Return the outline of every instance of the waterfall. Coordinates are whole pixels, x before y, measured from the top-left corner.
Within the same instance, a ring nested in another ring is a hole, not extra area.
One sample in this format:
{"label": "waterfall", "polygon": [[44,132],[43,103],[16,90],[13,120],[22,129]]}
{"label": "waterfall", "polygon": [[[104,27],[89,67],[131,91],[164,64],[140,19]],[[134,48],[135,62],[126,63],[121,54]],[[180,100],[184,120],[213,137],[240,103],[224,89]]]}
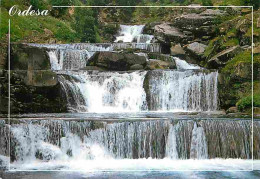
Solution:
{"label": "waterfall", "polygon": [[176,139],[177,135],[176,137],[176,131],[175,126],[170,125],[169,129],[167,142],[166,147],[166,157],[168,157],[172,159],[178,159],[177,146]]}
{"label": "waterfall", "polygon": [[120,30],[119,35],[116,39],[115,42],[133,42],[134,38],[138,36],[139,34],[140,36],[143,30],[144,26],[145,25],[120,25]]}
{"label": "waterfall", "polygon": [[177,68],[178,69],[180,70],[185,69],[200,69],[202,68],[197,65],[190,64],[185,61],[186,60],[181,60],[180,58],[176,57],[172,57],[175,61]]}
{"label": "waterfall", "polygon": [[62,70],[63,68],[63,60],[59,60],[57,57],[57,55],[56,51],[52,50],[54,51],[50,51],[48,52],[50,60],[51,65],[51,69],[54,70]]}
{"label": "waterfall", "polygon": [[129,49],[129,48],[134,49],[138,49],[145,50],[149,52],[159,52],[157,53],[161,52],[161,49],[160,44],[156,43],[115,43],[113,44],[114,50]]}
{"label": "waterfall", "polygon": [[95,73],[89,72],[67,72],[59,75],[59,79],[67,96],[69,108],[73,111],[84,112],[128,112],[132,111],[135,112],[140,111],[147,110],[146,97],[143,87],[143,83],[146,72],[133,72],[129,73],[107,72],[99,72]]}
{"label": "waterfall", "polygon": [[134,112],[147,111],[147,109],[154,111],[216,111],[218,106],[217,95],[217,72],[199,71],[160,71],[141,72],[137,71],[128,73],[110,72],[60,72],[58,80],[59,80],[67,97],[69,111],[86,112]]}
{"label": "waterfall", "polygon": [[153,35],[141,34],[139,36],[138,34],[135,38],[136,42],[139,43],[151,43],[154,37]]}
{"label": "waterfall", "polygon": [[[69,159],[78,160],[92,160],[105,158],[122,159],[127,159],[154,158],[161,159],[165,158],[180,159],[234,158],[251,159],[251,140],[249,140],[251,136],[251,120],[230,120],[226,119],[194,120],[167,120],[133,121],[110,122],[98,121],[89,121],[83,120],[79,121],[67,120],[25,120],[11,125],[11,160],[19,162],[28,162],[36,160],[51,161],[59,160],[64,161]],[[260,135],[256,135],[254,140],[259,140]],[[256,154],[255,158],[259,158],[260,156]],[[255,126],[259,129],[259,125]],[[254,149],[259,150],[259,148]]]}
{"label": "waterfall", "polygon": [[93,55],[86,50],[78,50],[70,49],[62,50],[64,49],[60,49],[56,50],[52,50],[48,52],[50,60],[52,70],[76,70],[82,68],[84,68],[86,65],[87,60]]}
{"label": "waterfall", "polygon": [[146,89],[147,96],[147,100],[150,110],[175,111],[213,111],[217,110],[218,105],[217,96],[217,82],[218,72],[198,71],[153,71],[147,74],[148,85],[148,89]]}
{"label": "waterfall", "polygon": [[198,127],[196,122],[195,124],[194,122],[194,127],[192,131],[191,147],[190,154],[191,158],[200,159],[206,159],[208,158],[207,143],[205,135],[204,130],[202,127]]}
{"label": "waterfall", "polygon": [[[153,35],[143,34],[142,33],[144,26],[145,25],[120,25],[120,30],[119,34],[121,34],[116,38],[115,42],[118,42],[114,44],[113,43],[114,49],[126,49],[130,48],[135,49],[139,49],[146,50],[150,52],[161,52],[160,45],[161,44],[151,43],[154,37]],[[117,43],[119,42],[124,42],[122,43]],[[132,43],[135,42],[137,43]]]}

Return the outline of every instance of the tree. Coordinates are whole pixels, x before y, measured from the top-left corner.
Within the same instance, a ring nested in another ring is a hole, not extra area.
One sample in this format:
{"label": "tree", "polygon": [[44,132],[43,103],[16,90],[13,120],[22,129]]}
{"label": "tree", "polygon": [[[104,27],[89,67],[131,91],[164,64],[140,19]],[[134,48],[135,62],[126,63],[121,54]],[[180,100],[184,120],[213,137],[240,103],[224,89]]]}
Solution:
{"label": "tree", "polygon": [[34,0],[30,0],[30,4],[31,4],[33,9],[37,10],[38,9],[42,10],[49,9],[47,7],[47,3],[44,1]]}
{"label": "tree", "polygon": [[78,35],[78,38],[79,36],[81,42],[88,42],[92,43],[96,42],[96,33],[95,22],[95,18],[93,17],[93,13],[92,9],[88,8],[75,8],[75,12],[74,17],[75,15],[75,21],[74,28]]}
{"label": "tree", "polygon": [[[53,6],[69,6],[74,5],[73,2],[74,4],[74,0],[50,0],[50,4]],[[56,17],[59,17],[65,14],[66,13],[68,8],[66,7],[56,7],[51,10],[51,14]]]}
{"label": "tree", "polygon": [[202,5],[205,6],[213,6],[213,4],[211,0],[202,0]]}

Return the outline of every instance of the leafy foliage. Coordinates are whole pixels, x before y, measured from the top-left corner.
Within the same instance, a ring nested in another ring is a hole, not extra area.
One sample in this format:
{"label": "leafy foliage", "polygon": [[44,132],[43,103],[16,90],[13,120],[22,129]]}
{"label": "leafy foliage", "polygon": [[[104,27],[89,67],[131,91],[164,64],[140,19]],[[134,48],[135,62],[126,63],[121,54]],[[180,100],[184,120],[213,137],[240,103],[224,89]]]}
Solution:
{"label": "leafy foliage", "polygon": [[[236,104],[239,111],[245,111],[247,109],[252,107],[252,95],[250,95],[248,96],[243,98],[236,103],[238,104]],[[253,97],[253,106],[256,107],[260,107],[260,94],[258,93],[259,94],[254,94]]]}
{"label": "leafy foliage", "polygon": [[89,42],[93,43],[96,42],[96,38],[97,32],[95,25],[95,18],[93,17],[93,13],[92,9],[88,8],[76,8],[75,11],[75,15],[74,13],[75,19],[74,28],[81,42]]}
{"label": "leafy foliage", "polygon": [[[50,0],[50,4],[53,6],[69,6],[74,5],[74,0]],[[66,13],[68,8],[66,7],[56,7],[52,9],[51,14],[55,17],[60,17]],[[38,0],[34,0],[36,1]]]}

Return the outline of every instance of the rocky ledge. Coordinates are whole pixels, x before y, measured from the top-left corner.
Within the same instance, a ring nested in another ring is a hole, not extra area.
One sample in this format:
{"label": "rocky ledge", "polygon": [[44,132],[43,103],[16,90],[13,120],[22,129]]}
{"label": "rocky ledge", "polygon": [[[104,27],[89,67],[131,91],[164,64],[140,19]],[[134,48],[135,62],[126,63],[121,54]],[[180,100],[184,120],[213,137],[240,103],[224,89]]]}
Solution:
{"label": "rocky ledge", "polygon": [[152,56],[156,57],[160,56],[159,59],[161,60],[153,59],[148,60],[145,56],[132,53],[118,52],[97,52],[88,60],[86,69],[101,70],[119,71],[136,70],[141,70],[146,69],[144,70],[163,69],[176,69],[176,65],[174,61],[173,60],[169,61],[166,61],[166,59],[163,55],[157,54],[152,54],[148,55],[152,58]]}

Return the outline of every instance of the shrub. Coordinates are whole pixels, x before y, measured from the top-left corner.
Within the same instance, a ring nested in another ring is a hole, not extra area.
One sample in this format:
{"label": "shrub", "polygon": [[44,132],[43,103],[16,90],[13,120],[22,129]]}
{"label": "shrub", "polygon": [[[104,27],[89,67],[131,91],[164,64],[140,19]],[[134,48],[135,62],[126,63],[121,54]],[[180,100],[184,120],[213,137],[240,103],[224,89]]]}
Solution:
{"label": "shrub", "polygon": [[96,42],[97,32],[95,25],[95,18],[94,18],[92,9],[88,8],[76,8],[75,11],[75,15],[74,13],[75,19],[74,28],[78,35],[78,38],[79,36],[81,42],[89,42],[93,43]]}
{"label": "shrub", "polygon": [[[248,109],[252,107],[252,96],[250,95],[248,96],[243,98],[238,101],[236,105],[239,111],[246,111],[244,110]],[[253,97],[253,106],[256,107],[260,107],[260,93],[256,94],[254,94]]]}

